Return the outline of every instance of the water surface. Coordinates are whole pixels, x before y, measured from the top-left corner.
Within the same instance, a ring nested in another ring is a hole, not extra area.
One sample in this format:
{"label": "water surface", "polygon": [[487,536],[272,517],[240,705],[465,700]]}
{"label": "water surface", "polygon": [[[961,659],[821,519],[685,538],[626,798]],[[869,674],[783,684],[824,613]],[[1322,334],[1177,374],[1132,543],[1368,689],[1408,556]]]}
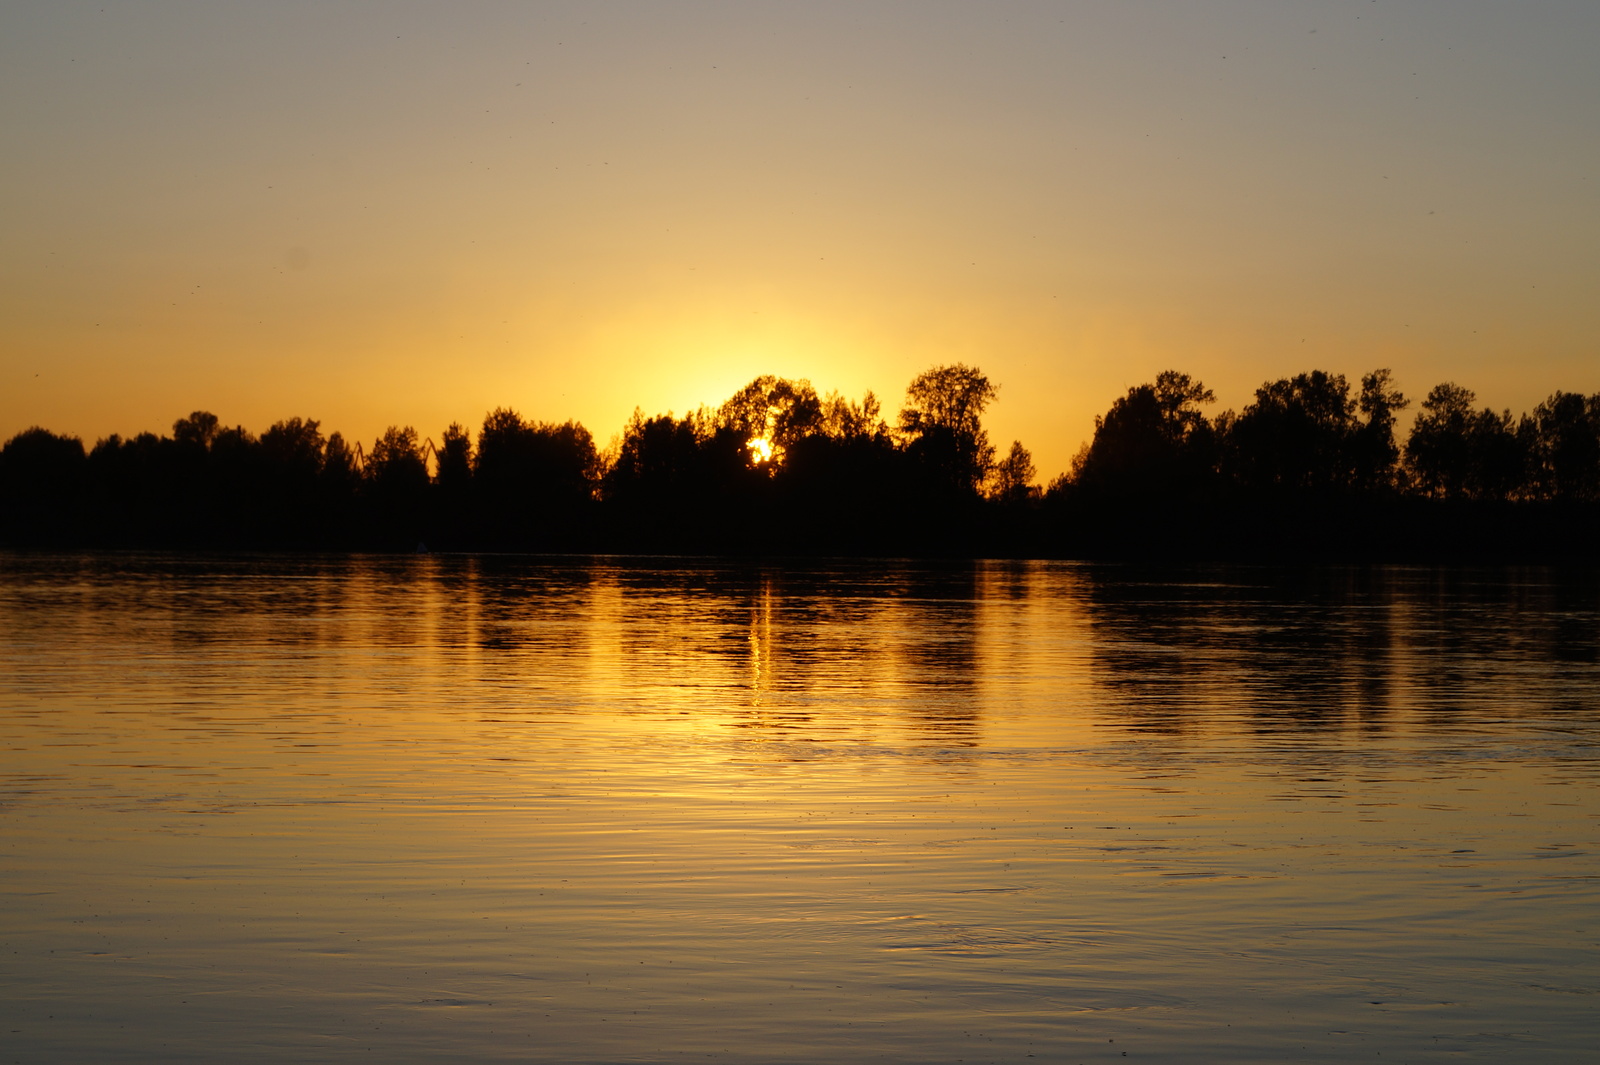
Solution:
{"label": "water surface", "polygon": [[0,556],[0,1051],[13,1061],[796,1062],[1590,1061],[1600,1026],[1600,580],[1593,571],[1220,568],[1165,571],[1058,563],[716,563],[690,560],[100,556]]}

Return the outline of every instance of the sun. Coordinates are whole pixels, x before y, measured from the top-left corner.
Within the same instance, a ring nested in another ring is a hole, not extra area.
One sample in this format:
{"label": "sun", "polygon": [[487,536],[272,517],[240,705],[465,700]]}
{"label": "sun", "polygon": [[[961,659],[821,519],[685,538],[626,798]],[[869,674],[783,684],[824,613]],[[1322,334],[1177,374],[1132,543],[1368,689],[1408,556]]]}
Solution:
{"label": "sun", "polygon": [[747,444],[750,450],[752,461],[756,464],[765,464],[772,460],[774,452],[774,446],[770,439],[762,437],[752,437]]}

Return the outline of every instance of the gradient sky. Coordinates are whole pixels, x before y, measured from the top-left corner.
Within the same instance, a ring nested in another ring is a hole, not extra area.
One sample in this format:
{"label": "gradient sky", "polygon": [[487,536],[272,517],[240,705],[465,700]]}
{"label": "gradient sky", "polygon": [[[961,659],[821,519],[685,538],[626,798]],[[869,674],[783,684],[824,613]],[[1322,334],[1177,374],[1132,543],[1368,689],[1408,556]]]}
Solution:
{"label": "gradient sky", "polygon": [[277,418],[304,415],[368,441],[391,422],[429,434],[503,404],[539,420],[581,419],[604,444],[637,404],[649,413],[719,402],[760,372],[809,378],[820,390],[877,391],[892,412],[912,375],[939,361],[975,362],[1003,386],[987,424],[1000,445],[1020,436],[1046,479],[1061,470],[1115,396],[1169,366],[1195,373],[1236,409],[1263,380],[1319,366],[1352,376],[1387,365],[1410,395],[1452,378],[1494,406],[1525,410],[1556,388],[1600,392],[1600,9],[1592,2],[676,4],[5,2],[0,21],[0,439],[34,423],[86,438],[156,429],[199,407],[258,431]]}

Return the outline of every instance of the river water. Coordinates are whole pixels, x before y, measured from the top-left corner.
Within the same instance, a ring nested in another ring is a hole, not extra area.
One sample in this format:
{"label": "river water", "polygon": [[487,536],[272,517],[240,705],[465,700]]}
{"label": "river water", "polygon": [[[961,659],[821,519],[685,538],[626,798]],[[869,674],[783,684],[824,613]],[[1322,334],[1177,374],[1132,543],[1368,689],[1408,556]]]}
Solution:
{"label": "river water", "polygon": [[1237,567],[1158,570],[1065,563],[770,563],[588,558],[0,556],[0,1061],[773,1062],[1581,1062],[1600,1044],[1600,575],[1596,571]]}

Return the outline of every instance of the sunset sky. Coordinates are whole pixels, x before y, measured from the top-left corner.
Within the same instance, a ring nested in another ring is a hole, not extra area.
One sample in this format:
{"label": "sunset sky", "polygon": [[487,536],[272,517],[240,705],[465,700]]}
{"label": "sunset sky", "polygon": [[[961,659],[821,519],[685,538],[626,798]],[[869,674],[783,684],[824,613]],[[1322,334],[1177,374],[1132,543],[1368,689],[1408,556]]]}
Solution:
{"label": "sunset sky", "polygon": [[1195,373],[1236,409],[1263,380],[1319,366],[1351,375],[1388,365],[1409,395],[1453,378],[1494,406],[1525,410],[1556,388],[1600,392],[1600,11],[1593,2],[804,3],[78,3],[8,0],[0,23],[0,440],[34,423],[85,438],[160,429],[197,407],[254,430],[296,414],[369,441],[390,423],[413,424],[426,436],[504,405],[541,420],[580,419],[603,445],[637,405],[650,413],[718,403],[758,373],[808,378],[821,390],[876,391],[893,412],[911,376],[936,362],[974,362],[1002,385],[990,434],[1032,447],[1042,481],[1062,470],[1115,396],[1169,366]]}

